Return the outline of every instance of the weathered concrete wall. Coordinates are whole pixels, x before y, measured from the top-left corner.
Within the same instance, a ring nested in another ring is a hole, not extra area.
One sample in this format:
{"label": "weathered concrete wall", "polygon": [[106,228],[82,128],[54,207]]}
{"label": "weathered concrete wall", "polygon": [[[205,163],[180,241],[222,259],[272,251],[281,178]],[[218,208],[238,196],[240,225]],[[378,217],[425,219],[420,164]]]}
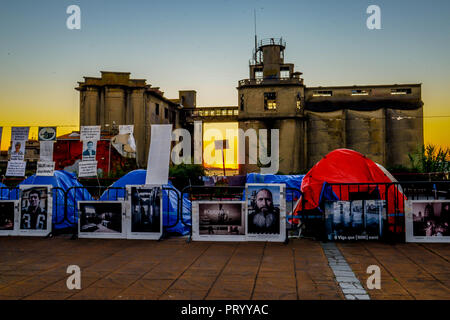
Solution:
{"label": "weathered concrete wall", "polygon": [[404,110],[386,109],[386,116],[387,138],[386,154],[387,152],[387,166],[394,166],[399,165],[408,166],[410,162],[407,154],[410,153],[417,149],[418,146],[424,144],[423,135],[423,107],[416,110]]}
{"label": "weathered concrete wall", "polygon": [[345,114],[346,116],[346,131],[345,135],[346,139],[346,148],[360,152],[379,164],[386,165],[385,156],[385,144],[386,138],[384,109],[380,109],[375,111],[362,111],[346,110]]}
{"label": "weathered concrete wall", "polygon": [[343,110],[338,110],[340,111],[321,113],[308,111],[305,113],[307,117],[307,163],[307,167],[310,168],[318,162],[324,156],[332,150],[345,147],[345,114]]}

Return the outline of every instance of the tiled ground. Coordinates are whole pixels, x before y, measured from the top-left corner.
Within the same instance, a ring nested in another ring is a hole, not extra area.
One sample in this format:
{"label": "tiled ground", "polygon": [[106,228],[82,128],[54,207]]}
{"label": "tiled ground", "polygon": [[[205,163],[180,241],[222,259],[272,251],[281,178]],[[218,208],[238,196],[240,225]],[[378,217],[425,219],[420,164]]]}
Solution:
{"label": "tiled ground", "polygon": [[[291,240],[288,245],[276,243],[226,243],[196,242],[186,243],[185,239],[170,239],[162,241],[116,240],[84,239],[73,240],[60,236],[52,239],[8,237],[0,239],[0,299],[315,299],[344,299],[319,242],[308,240]],[[367,290],[372,299],[450,299],[450,245],[440,244],[402,244],[392,245],[381,243],[350,243],[337,245],[360,281],[366,288],[366,270],[369,265],[375,264],[381,267],[382,290]],[[81,267],[82,290],[67,290],[66,283],[68,265],[77,265]]]}

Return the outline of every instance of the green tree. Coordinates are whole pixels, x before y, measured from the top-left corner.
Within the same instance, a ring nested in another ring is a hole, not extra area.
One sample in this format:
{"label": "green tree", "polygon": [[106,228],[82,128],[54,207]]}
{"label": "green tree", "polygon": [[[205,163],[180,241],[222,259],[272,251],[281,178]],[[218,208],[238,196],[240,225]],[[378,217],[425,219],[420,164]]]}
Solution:
{"label": "green tree", "polygon": [[408,154],[411,165],[412,170],[422,173],[448,173],[450,170],[450,148],[442,148],[431,144],[419,146],[414,152]]}
{"label": "green tree", "polygon": [[182,190],[185,187],[189,185],[203,185],[202,176],[206,175],[205,174],[205,170],[202,165],[194,164],[186,164],[182,163],[182,164],[170,166],[169,171],[169,175],[173,184],[178,190]]}

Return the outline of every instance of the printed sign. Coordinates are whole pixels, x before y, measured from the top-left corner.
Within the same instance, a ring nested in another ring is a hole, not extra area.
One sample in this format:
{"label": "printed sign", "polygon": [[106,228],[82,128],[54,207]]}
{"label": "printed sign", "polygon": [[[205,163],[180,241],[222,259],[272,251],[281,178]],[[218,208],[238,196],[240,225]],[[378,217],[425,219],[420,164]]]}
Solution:
{"label": "printed sign", "polygon": [[96,141],[100,140],[101,127],[99,126],[81,126],[80,139],[82,141]]}
{"label": "printed sign", "polygon": [[84,140],[83,143],[82,160],[85,161],[91,161],[96,159],[97,140]]}
{"label": "printed sign", "polygon": [[192,240],[203,241],[246,241],[245,230],[245,201],[194,201],[192,204],[192,219],[193,223],[192,236]]}
{"label": "printed sign", "polygon": [[79,167],[78,174],[79,177],[88,177],[97,176],[97,161],[80,161],[78,164]]}
{"label": "printed sign", "polygon": [[40,141],[40,159],[41,161],[52,162],[53,160],[54,141]]}
{"label": "printed sign", "polygon": [[41,141],[56,141],[56,127],[39,127],[38,136],[38,140]]}
{"label": "printed sign", "polygon": [[26,161],[19,161],[15,160],[17,161],[8,161],[6,176],[24,177],[25,175],[26,165]]}
{"label": "printed sign", "polygon": [[28,141],[29,131],[29,127],[12,127],[11,132],[11,141]]}
{"label": "printed sign", "polygon": [[406,242],[422,242],[445,243],[450,243],[450,200],[414,200],[412,201],[406,201],[406,215],[405,222]]}
{"label": "printed sign", "polygon": [[37,167],[36,176],[54,176],[54,174],[55,162],[48,162],[41,161],[37,162]]}
{"label": "printed sign", "polygon": [[19,160],[23,161],[25,157],[25,147],[26,141],[19,141],[13,140],[12,142],[11,151],[10,160]]}

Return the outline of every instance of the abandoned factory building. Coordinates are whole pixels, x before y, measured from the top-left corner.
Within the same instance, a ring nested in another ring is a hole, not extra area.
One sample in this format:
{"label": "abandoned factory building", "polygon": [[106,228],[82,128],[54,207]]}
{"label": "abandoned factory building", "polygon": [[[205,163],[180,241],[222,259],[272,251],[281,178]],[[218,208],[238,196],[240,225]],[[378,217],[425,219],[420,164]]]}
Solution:
{"label": "abandoned factory building", "polygon": [[[293,64],[284,62],[285,41],[272,38],[259,41],[249,65],[249,78],[238,81],[238,106],[196,107],[196,90],[180,91],[177,99],[167,99],[161,90],[148,84],[142,79],[130,79],[130,74],[121,72],[101,72],[101,78],[87,77],[76,88],[80,93],[80,125],[101,125],[105,131],[121,124],[134,124],[139,166],[145,166],[150,142],[150,124],[172,123],[175,128],[185,128],[192,132],[194,121],[213,122],[237,122],[241,129],[279,129],[280,172],[285,174],[306,171],[330,151],[339,148],[349,148],[362,153],[376,162],[388,167],[408,164],[408,154],[423,143],[423,103],[421,97],[421,84],[365,85],[358,85],[323,87],[306,87],[301,73],[295,70]],[[259,171],[258,164],[248,164],[247,160],[238,170],[242,174]]]}

